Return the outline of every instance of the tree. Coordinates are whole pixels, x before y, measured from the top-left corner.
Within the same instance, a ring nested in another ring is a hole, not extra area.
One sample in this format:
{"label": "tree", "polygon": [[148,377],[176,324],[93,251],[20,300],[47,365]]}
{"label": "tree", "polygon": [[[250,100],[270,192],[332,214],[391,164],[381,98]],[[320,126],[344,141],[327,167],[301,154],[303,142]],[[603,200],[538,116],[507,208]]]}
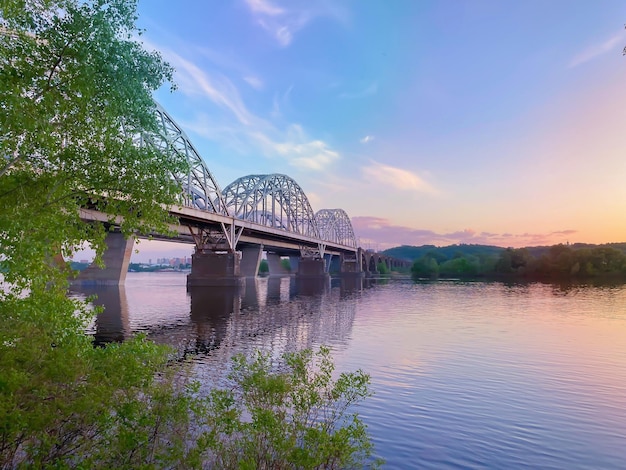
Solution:
{"label": "tree", "polygon": [[[3,275],[0,297],[0,468],[113,468],[201,468],[204,463],[197,458],[204,442],[194,434],[203,404],[193,389],[177,382],[177,368],[168,367],[171,351],[139,336],[121,344],[95,348],[84,330],[92,316],[87,303],[66,296],[69,265],[60,259],[88,241],[95,250],[101,260],[106,230],[115,221],[126,235],[153,231],[165,233],[170,219],[166,207],[177,202],[180,189],[170,175],[185,171],[186,162],[154,148],[135,146],[132,138],[143,132],[157,131],[151,93],[171,78],[171,69],[158,54],[146,52],[134,38],[141,33],[136,27],[136,0],[5,0],[0,3],[0,156],[0,271]],[[358,427],[338,426],[335,435],[355,437],[359,442],[318,436],[322,444],[345,446],[336,452],[347,465],[367,440]],[[80,219],[80,212],[83,207],[96,208],[107,217],[109,224],[87,224]],[[361,383],[349,382],[336,397],[342,398]],[[262,383],[254,386],[263,393]]]}
{"label": "tree", "polygon": [[439,267],[436,259],[429,255],[425,255],[419,259],[415,260],[411,268],[412,277],[417,279],[421,278],[425,278],[434,279],[438,277],[439,271]]}
{"label": "tree", "polygon": [[266,259],[262,259],[259,264],[258,274],[262,274],[269,273],[269,265]]}
{"label": "tree", "polygon": [[476,276],[479,272],[480,266],[478,258],[469,254],[467,258],[463,255],[460,257],[456,257],[443,263],[439,267],[439,271],[441,275],[453,276],[468,277]]}
{"label": "tree", "polygon": [[0,247],[5,257],[2,267],[9,275],[8,282],[40,276],[42,271],[36,265],[22,262],[25,255],[38,261],[63,253],[68,254],[88,240],[100,256],[103,250],[104,226],[84,224],[80,219],[79,210],[83,207],[95,207],[111,219],[118,215],[123,218],[122,229],[127,235],[135,231],[165,231],[168,216],[159,204],[175,204],[180,190],[170,175],[184,168],[185,162],[151,148],[134,146],[133,137],[143,132],[157,130],[151,93],[171,77],[171,68],[155,53],[148,53],[132,37],[139,32],[134,25],[136,0],[53,0],[32,2],[12,1],[3,2],[0,12],[3,29],[0,37],[0,154],[6,156],[0,168],[0,226],[4,228]]}
{"label": "tree", "polygon": [[291,270],[291,263],[289,259],[287,258],[282,258],[281,261],[281,265],[286,271],[290,272]]}
{"label": "tree", "polygon": [[378,263],[376,268],[379,274],[384,275],[389,274],[390,271],[385,263],[381,261],[381,262]]}
{"label": "tree", "polygon": [[[140,338],[118,346],[94,349],[83,329],[91,316],[85,303],[66,297],[68,267],[58,256],[68,254],[87,241],[96,250],[98,260],[104,250],[105,225],[84,223],[79,216],[81,207],[95,207],[110,219],[122,216],[121,228],[126,235],[139,231],[165,231],[169,216],[163,207],[176,202],[179,190],[170,173],[184,169],[187,163],[153,149],[133,145],[133,136],[157,129],[151,93],[171,77],[171,68],[155,53],[146,52],[135,39],[136,0],[5,0],[0,5],[0,181],[0,271],[3,275],[0,306],[0,467],[64,465],[97,454],[94,443],[114,442],[124,429],[138,428],[154,460],[165,456],[166,447],[150,437],[149,426],[158,424],[149,412],[175,395],[155,392],[162,386],[154,381],[154,372],[163,368],[168,351]],[[132,462],[135,450],[113,445],[109,450],[122,461]]]}

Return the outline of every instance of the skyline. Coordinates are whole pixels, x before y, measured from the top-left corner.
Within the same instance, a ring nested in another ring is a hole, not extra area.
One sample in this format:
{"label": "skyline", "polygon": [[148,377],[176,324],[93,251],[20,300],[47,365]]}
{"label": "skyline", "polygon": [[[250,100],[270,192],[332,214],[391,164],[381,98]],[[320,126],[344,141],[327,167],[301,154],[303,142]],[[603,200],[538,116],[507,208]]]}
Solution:
{"label": "skyline", "polygon": [[[602,243],[626,241],[626,190],[620,178],[626,174],[626,134],[626,93],[620,91],[626,78],[626,61],[621,52],[626,43],[626,4],[613,0],[596,3],[578,1],[474,2],[430,1],[362,2],[237,0],[230,2],[180,1],[175,9],[161,0],[138,2],[139,25],[147,30],[140,38],[146,48],[158,50],[174,67],[177,90],[161,89],[154,96],[188,134],[221,187],[246,174],[285,173],[298,182],[315,209],[342,207],[350,216],[361,245],[383,249],[399,245],[475,243],[514,247],[574,242]],[[142,258],[149,245],[141,243]]]}

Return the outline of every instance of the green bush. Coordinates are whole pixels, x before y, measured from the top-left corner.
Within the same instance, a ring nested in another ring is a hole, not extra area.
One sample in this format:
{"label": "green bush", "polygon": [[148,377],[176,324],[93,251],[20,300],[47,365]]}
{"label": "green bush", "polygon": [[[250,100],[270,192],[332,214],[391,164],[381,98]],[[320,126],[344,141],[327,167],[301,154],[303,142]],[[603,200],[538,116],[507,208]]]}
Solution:
{"label": "green bush", "polygon": [[269,265],[267,261],[268,260],[262,259],[259,264],[258,274],[266,273],[269,273]]}
{"label": "green bush", "polygon": [[388,274],[390,271],[387,267],[385,263],[381,262],[380,261],[377,265],[377,270],[379,274]]}
{"label": "green bush", "polygon": [[361,468],[366,465],[377,468],[382,462],[371,459],[372,445],[364,424],[353,411],[353,406],[370,395],[369,388],[369,376],[361,371],[340,374],[336,380],[332,379],[334,368],[328,348],[322,347],[316,352],[309,350],[284,354],[280,363],[274,363],[269,355],[260,353],[251,358],[241,355],[235,356],[228,388],[213,390],[197,412],[204,417],[202,424],[205,428],[198,442],[202,460],[217,468],[230,469],[284,468],[314,469]]}

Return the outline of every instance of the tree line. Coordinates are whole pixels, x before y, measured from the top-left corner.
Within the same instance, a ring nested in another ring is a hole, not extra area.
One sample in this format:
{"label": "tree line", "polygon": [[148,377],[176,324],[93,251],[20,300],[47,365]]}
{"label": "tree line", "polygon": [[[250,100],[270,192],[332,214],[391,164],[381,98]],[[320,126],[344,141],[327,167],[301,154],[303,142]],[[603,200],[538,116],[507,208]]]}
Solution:
{"label": "tree line", "polygon": [[570,245],[558,244],[546,247],[503,248],[475,245],[455,245],[441,249],[434,247],[412,247],[421,255],[414,260],[411,271],[413,277],[419,279],[448,278],[522,279],[531,280],[580,280],[598,278],[626,279],[626,248],[624,244],[595,245],[580,244]]}

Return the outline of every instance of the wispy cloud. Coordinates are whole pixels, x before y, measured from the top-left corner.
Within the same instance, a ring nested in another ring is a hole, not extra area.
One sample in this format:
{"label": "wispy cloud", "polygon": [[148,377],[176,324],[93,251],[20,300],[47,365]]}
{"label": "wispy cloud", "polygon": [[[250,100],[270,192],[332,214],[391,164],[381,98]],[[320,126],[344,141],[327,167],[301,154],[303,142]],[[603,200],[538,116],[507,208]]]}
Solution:
{"label": "wispy cloud", "polygon": [[363,176],[368,180],[377,182],[385,186],[401,190],[411,191],[434,194],[438,192],[428,182],[416,174],[410,171],[371,161],[371,163],[361,169]]}
{"label": "wispy cloud", "polygon": [[[180,92],[189,97],[206,99],[227,112],[222,114],[199,112],[193,118],[187,117],[184,123],[185,129],[201,136],[220,143],[242,154],[261,154],[269,158],[281,158],[294,167],[305,170],[323,170],[340,158],[340,154],[324,141],[310,137],[299,124],[289,124],[278,127],[271,122],[256,115],[247,108],[239,91],[232,81],[222,74],[211,74],[192,61],[167,48],[161,49],[144,40],[144,44],[148,47],[160,51],[163,55],[175,68],[175,78]],[[276,98],[271,116],[280,117],[280,102],[285,104],[293,87],[289,87],[280,99]],[[246,75],[242,77],[251,87],[264,87],[263,81],[253,75]],[[267,2],[261,2],[267,7]]]}
{"label": "wispy cloud", "polygon": [[289,105],[289,98],[291,93],[293,89],[293,84],[281,95],[275,93],[273,100],[272,110],[271,113],[272,117],[277,118],[282,116],[282,110],[284,107]]}
{"label": "wispy cloud", "polygon": [[243,79],[245,81],[253,88],[257,90],[259,90],[263,89],[264,85],[263,81],[257,77],[253,76],[244,76]]}
{"label": "wispy cloud", "polygon": [[300,169],[311,170],[323,170],[340,157],[339,153],[331,149],[328,144],[320,140],[312,140],[307,137],[300,125],[293,124],[288,127],[286,135],[281,139],[274,139],[265,134],[260,132],[256,132],[250,135],[261,145],[265,154],[269,156],[279,156],[287,160],[289,164]]}
{"label": "wispy cloud", "polygon": [[617,51],[622,46],[625,39],[625,34],[620,33],[601,43],[592,45],[586,48],[571,59],[569,66],[570,68],[578,66],[591,60],[601,55],[608,53],[612,51]]}
{"label": "wispy cloud", "polygon": [[179,90],[186,95],[195,97],[200,96],[206,97],[219,106],[229,110],[233,113],[242,124],[250,125],[259,120],[253,116],[246,107],[242,100],[239,92],[233,83],[227,78],[223,76],[217,77],[210,75],[195,64],[172,51],[166,49],[161,51],[165,57],[175,68],[175,79],[179,86]]}
{"label": "wispy cloud", "polygon": [[440,246],[444,246],[452,244],[481,244],[508,247],[536,246],[553,244],[567,241],[570,236],[574,235],[578,232],[571,229],[553,232],[513,234],[507,233],[501,234],[490,232],[478,232],[471,228],[450,232],[439,233],[431,230],[419,229],[393,224],[388,219],[376,217],[357,217],[350,218],[356,235],[360,238],[361,242],[366,247],[368,243],[383,249],[401,245],[411,245],[418,246],[430,244]]}
{"label": "wispy cloud", "polygon": [[270,2],[266,0],[245,0],[252,12],[266,15],[271,16],[278,16],[284,14],[285,12],[283,9],[274,5]]}
{"label": "wispy cloud", "polygon": [[366,135],[366,136],[359,140],[362,144],[366,144],[374,140],[374,136],[368,135]]}
{"label": "wispy cloud", "polygon": [[286,47],[291,43],[296,33],[303,28],[314,19],[323,16],[343,20],[346,16],[344,10],[329,2],[323,2],[319,1],[311,2],[296,2],[292,1],[288,3],[288,7],[284,6],[279,6],[267,0],[245,0],[245,1],[257,23],[271,35],[281,46]]}

